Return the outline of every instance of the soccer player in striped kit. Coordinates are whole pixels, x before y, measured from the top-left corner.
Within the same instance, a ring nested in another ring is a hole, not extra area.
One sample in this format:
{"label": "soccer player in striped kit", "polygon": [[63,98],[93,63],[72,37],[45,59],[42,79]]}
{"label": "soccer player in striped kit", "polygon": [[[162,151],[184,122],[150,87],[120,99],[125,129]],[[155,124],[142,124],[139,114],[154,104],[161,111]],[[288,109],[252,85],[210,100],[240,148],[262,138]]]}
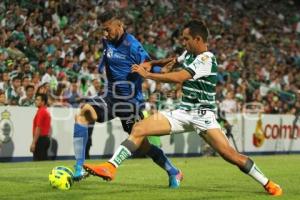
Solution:
{"label": "soccer player in striped kit", "polygon": [[260,183],[270,195],[277,196],[282,195],[282,190],[280,186],[269,180],[259,169],[254,162],[248,157],[239,153],[233,148],[230,145],[227,138],[221,130],[220,126],[216,119],[215,87],[217,80],[217,63],[216,58],[210,51],[209,53],[207,44],[208,30],[204,23],[198,20],[193,20],[185,25],[182,33],[183,45],[187,51],[176,60],[183,64],[183,69],[180,71],[161,74],[155,74],[145,70],[145,65],[159,64],[159,61],[153,61],[139,65],[134,65],[131,70],[141,75],[142,77],[158,81],[165,82],[181,83],[183,96],[178,109],[168,112],[159,112],[135,124],[134,128],[128,138],[119,147],[113,156],[108,162],[98,165],[85,164],[84,168],[90,173],[106,179],[113,177],[117,169],[125,159],[131,156],[138,148],[141,144],[144,138],[149,135],[167,135],[194,131],[205,139],[205,141],[215,149],[222,157],[226,161],[237,166],[241,171],[250,176]]}

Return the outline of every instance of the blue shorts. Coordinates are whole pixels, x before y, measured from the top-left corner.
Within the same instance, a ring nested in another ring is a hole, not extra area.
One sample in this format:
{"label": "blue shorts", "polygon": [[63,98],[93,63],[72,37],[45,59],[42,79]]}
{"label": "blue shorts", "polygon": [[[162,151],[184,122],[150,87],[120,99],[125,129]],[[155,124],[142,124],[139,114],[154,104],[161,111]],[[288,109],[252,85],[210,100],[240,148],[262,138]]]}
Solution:
{"label": "blue shorts", "polygon": [[102,123],[113,119],[117,117],[119,117],[121,121],[122,125],[124,131],[130,134],[133,126],[135,122],[140,120],[144,118],[142,112],[145,106],[138,103],[134,103],[122,100],[118,100],[107,97],[101,98],[103,97],[94,97],[92,98],[86,99],[86,103],[90,104],[93,107],[97,114],[97,122]]}

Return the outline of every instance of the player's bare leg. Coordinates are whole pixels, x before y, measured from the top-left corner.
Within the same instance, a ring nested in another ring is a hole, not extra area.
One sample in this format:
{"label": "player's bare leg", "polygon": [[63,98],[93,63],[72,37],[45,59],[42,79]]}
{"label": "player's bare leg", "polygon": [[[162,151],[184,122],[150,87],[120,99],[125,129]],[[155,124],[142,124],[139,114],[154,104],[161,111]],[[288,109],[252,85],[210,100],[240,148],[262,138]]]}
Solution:
{"label": "player's bare leg", "polygon": [[264,186],[265,190],[271,195],[278,196],[282,194],[282,189],[276,184],[268,179],[260,170],[252,160],[248,157],[242,154],[238,153],[235,149],[231,147],[227,138],[221,131],[220,129],[210,129],[206,131],[208,132],[202,134],[203,138],[222,156],[222,158],[240,168],[240,170],[247,174],[253,178],[263,186]]}
{"label": "player's bare leg", "polygon": [[[112,158],[107,162],[100,165],[93,165],[85,164],[84,167],[87,171],[94,175],[101,177],[106,180],[110,180],[114,179],[115,175],[116,168],[127,158],[131,156],[133,152],[135,152],[138,148],[142,146],[145,148],[148,143],[145,139],[145,136],[150,135],[165,135],[170,134],[171,128],[168,119],[161,114],[157,113],[142,121],[135,124],[133,129],[128,139],[123,142],[114,154]],[[169,175],[169,187],[174,188],[179,188],[180,182],[183,178],[183,174],[178,170],[175,175]]]}

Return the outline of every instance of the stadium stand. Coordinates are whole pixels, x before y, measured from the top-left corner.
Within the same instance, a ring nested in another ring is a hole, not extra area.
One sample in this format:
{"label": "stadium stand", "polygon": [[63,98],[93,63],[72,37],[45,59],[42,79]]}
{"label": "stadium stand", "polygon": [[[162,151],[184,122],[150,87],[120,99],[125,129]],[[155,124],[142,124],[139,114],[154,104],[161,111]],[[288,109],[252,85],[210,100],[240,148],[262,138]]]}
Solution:
{"label": "stadium stand", "polygon": [[[126,23],[127,31],[136,35],[153,58],[162,58],[180,54],[182,50],[179,44],[180,38],[180,24],[194,17],[201,17],[209,27],[212,36],[209,40],[209,48],[218,57],[219,69],[217,92],[217,100],[220,104],[220,109],[230,113],[257,109],[266,113],[275,113],[296,114],[300,113],[300,34],[300,7],[297,1],[277,1],[273,0],[261,1],[252,0],[236,1],[207,0],[201,1],[165,0],[121,1],[77,0],[62,1],[56,0],[5,0],[0,3],[0,95],[0,105],[13,105],[32,106],[32,103],[22,103],[21,99],[26,99],[26,87],[33,84],[35,92],[42,87],[43,91],[49,94],[52,106],[68,106],[77,107],[83,97],[102,93],[104,86],[103,78],[97,74],[97,64],[102,53],[101,34],[101,29],[97,21],[97,14],[109,9],[117,9]],[[145,95],[161,109],[171,109],[181,95],[177,85],[164,84],[146,80],[143,85]],[[257,103],[262,106],[257,108]]]}

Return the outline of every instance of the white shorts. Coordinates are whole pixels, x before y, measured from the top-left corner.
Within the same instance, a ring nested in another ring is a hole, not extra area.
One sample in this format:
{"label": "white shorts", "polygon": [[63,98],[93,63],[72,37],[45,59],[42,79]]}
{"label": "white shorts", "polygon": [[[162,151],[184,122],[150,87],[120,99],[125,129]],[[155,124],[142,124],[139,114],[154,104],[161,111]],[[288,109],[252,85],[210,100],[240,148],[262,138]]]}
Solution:
{"label": "white shorts", "polygon": [[162,114],[167,118],[171,126],[171,133],[180,133],[184,132],[195,131],[199,134],[205,133],[207,129],[217,129],[215,128],[221,129],[221,128],[218,122],[217,122],[215,113],[211,111],[207,110],[203,110],[197,111],[199,110],[186,111],[184,110],[178,109],[176,110],[167,112],[163,111],[160,113]]}

